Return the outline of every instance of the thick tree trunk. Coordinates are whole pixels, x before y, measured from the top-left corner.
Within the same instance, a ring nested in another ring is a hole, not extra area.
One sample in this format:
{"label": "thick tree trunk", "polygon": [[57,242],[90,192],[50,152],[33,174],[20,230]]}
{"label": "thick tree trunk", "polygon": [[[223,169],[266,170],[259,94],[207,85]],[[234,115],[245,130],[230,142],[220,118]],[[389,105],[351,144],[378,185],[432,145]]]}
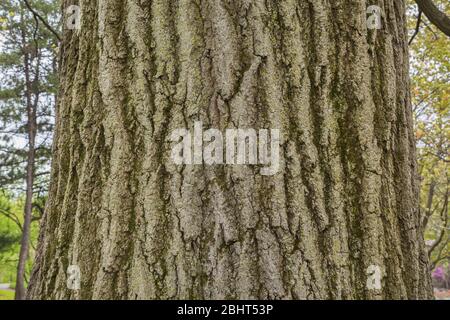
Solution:
{"label": "thick tree trunk", "polygon": [[[100,0],[81,2],[82,18],[81,31],[66,31],[62,48],[61,88],[57,120],[51,188],[29,292],[29,298],[114,299],[230,298],[323,299],[431,298],[431,290],[418,203],[418,186],[410,102],[404,0],[386,0],[379,3],[383,10],[382,30],[367,30],[366,1],[336,0],[234,1]],[[261,176],[258,166],[176,165],[171,158],[170,133],[179,128],[192,129],[196,121],[202,121],[204,129],[249,128],[281,129],[280,171],[274,176]],[[78,265],[81,272],[81,290],[67,289],[67,269],[69,265]],[[381,287],[367,285],[376,269],[380,271]]]}

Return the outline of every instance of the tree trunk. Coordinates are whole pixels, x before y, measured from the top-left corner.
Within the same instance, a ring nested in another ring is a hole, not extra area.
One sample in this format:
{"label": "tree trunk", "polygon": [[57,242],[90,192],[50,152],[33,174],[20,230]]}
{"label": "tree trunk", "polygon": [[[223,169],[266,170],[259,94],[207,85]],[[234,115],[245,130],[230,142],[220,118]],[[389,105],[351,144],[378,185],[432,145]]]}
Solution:
{"label": "tree trunk", "polygon": [[[383,0],[382,29],[368,30],[365,1],[338,0],[234,1],[103,0],[82,2],[81,30],[65,30],[61,53],[61,79],[51,187],[28,298],[61,299],[226,299],[249,298],[272,299],[329,299],[432,298],[418,199],[418,184],[409,89],[406,21],[404,0]],[[202,121],[204,129],[215,128],[223,132],[228,128],[279,129],[282,135],[279,172],[271,176],[261,175],[257,165],[176,165],[171,158],[171,133],[178,128],[192,129],[196,121]],[[73,265],[80,267],[81,290],[67,288],[67,268]],[[378,269],[380,273],[380,286],[368,284]]]}
{"label": "tree trunk", "polygon": [[[37,84],[39,78],[38,68],[33,79],[32,78],[30,52],[25,52],[24,57],[25,95],[27,115],[27,137],[28,147],[26,165],[26,176],[25,178],[26,192],[24,208],[24,219],[22,227],[22,232],[18,263],[15,290],[15,300],[22,300],[26,298],[25,277],[27,261],[29,256],[30,237],[32,217],[35,167],[35,156],[36,152],[35,148],[37,128],[37,116],[36,112],[39,99]],[[22,41],[24,50],[28,50],[27,48],[30,44],[26,41],[25,31],[23,31]],[[37,51],[37,47],[31,50]],[[40,67],[38,62],[36,68]]]}

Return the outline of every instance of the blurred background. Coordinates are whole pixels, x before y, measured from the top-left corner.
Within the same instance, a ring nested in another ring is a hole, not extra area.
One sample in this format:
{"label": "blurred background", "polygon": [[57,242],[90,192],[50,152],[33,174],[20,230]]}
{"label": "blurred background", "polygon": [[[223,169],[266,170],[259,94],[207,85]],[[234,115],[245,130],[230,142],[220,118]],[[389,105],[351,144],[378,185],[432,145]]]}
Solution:
{"label": "blurred background", "polygon": [[[0,300],[14,299],[14,291],[18,277],[22,277],[26,287],[33,262],[39,230],[39,225],[44,209],[48,190],[51,156],[51,148],[57,88],[57,64],[60,23],[60,0],[2,0],[0,7]],[[407,10],[410,48],[410,63],[412,106],[414,114],[419,172],[421,181],[420,208],[425,220],[425,238],[430,260],[430,268],[436,299],[450,299],[450,228],[448,203],[450,180],[449,170],[450,106],[450,39],[434,27],[418,10],[414,2],[409,1]],[[450,2],[446,0],[434,0],[440,9],[450,15]],[[29,229],[23,218],[27,210],[31,218]],[[29,243],[29,248],[21,255],[24,243]],[[17,272],[20,262],[24,267],[24,272]],[[33,175],[27,175],[27,167],[32,169]],[[28,190],[32,196],[26,196]]]}

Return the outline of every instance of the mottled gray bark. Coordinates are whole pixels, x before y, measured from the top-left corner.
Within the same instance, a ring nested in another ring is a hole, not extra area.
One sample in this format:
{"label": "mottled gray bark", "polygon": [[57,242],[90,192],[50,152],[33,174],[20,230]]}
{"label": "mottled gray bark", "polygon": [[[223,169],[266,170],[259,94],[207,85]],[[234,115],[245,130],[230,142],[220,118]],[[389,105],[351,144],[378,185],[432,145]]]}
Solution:
{"label": "mottled gray bark", "polygon": [[[28,298],[63,299],[134,299],[215,298],[326,299],[432,298],[418,204],[418,186],[410,101],[404,0],[378,1],[384,12],[381,30],[367,30],[366,1],[337,0],[333,1],[168,0],[100,0],[82,2],[82,31],[65,31],[62,49],[61,80],[51,188]],[[177,166],[170,160],[170,134],[175,128],[192,128],[195,121],[202,121],[205,128],[274,128],[282,130],[281,171],[273,176],[260,176],[258,166]],[[67,266],[78,265],[81,270],[81,290],[73,291],[66,288]],[[382,272],[381,290],[366,287],[369,266],[378,266]]]}

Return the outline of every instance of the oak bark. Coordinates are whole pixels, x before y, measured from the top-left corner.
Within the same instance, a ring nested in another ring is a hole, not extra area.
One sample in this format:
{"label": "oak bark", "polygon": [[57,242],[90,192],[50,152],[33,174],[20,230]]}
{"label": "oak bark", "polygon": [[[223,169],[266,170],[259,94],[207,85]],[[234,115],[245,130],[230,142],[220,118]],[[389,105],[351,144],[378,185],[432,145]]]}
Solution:
{"label": "oak bark", "polygon": [[[423,218],[418,209],[418,183],[409,88],[405,4],[403,0],[376,1],[383,11],[381,30],[366,28],[368,1],[282,0],[177,0],[92,0],[81,2],[81,30],[65,30],[61,50],[61,78],[51,186],[28,296],[35,299],[232,299],[249,298],[272,299],[415,299],[432,297],[423,233]],[[282,130],[281,171],[273,176],[260,176],[258,166],[175,165],[170,158],[172,130],[193,127],[195,121],[202,121],[205,128],[272,128]],[[75,264],[81,269],[81,290],[67,289],[67,267]],[[368,271],[373,265],[381,269],[381,289],[367,287]],[[74,2],[64,1],[64,9]]]}

